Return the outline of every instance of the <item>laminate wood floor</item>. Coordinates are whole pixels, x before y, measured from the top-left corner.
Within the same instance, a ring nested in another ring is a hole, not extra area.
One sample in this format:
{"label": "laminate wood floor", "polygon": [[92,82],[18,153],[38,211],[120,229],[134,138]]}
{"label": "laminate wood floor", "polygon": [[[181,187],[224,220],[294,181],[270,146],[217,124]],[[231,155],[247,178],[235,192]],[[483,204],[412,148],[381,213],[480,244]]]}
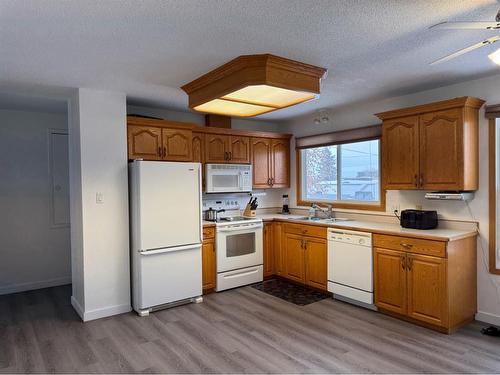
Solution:
{"label": "laminate wood floor", "polygon": [[66,286],[4,296],[0,296],[0,373],[38,372],[83,373],[500,373],[500,339],[482,336],[478,330],[484,325],[474,322],[453,335],[448,336],[373,312],[328,299],[305,306],[297,306],[249,287],[206,296],[204,303],[187,305],[154,313],[143,319],[131,313],[85,323],[80,321],[70,305],[70,287]]}

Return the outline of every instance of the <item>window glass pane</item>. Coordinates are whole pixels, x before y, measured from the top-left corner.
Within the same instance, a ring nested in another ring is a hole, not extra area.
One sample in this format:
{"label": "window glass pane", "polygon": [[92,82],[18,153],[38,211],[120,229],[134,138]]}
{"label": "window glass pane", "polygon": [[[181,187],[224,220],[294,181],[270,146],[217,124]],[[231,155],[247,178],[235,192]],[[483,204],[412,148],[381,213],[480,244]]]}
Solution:
{"label": "window glass pane", "polygon": [[337,200],[337,146],[327,146],[301,150],[302,158],[302,199],[306,200],[317,201],[323,200],[328,201]]}
{"label": "window glass pane", "polygon": [[341,184],[340,188],[342,201],[359,201],[376,202],[380,200],[380,184],[379,161],[379,140],[373,140],[340,145],[340,166]]}

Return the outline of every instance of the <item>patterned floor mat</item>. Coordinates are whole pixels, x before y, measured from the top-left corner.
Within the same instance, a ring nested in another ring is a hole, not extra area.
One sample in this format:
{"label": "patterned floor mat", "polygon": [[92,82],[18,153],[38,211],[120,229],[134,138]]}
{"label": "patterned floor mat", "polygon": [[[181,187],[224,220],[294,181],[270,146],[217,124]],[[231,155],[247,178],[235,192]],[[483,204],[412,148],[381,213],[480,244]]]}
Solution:
{"label": "patterned floor mat", "polygon": [[257,284],[252,285],[253,288],[295,304],[303,306],[331,297],[328,294],[302,286],[298,285],[279,279],[270,279]]}

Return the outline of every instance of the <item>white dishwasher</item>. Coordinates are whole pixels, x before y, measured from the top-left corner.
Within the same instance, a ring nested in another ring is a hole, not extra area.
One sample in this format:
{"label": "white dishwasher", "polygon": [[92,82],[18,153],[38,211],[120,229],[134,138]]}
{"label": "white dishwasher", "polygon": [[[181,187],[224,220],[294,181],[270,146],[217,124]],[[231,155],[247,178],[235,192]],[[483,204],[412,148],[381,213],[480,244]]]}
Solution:
{"label": "white dishwasher", "polygon": [[328,231],[328,291],[333,293],[334,298],[338,299],[372,309],[376,309],[373,303],[373,268],[372,245],[372,237],[371,233],[329,228]]}

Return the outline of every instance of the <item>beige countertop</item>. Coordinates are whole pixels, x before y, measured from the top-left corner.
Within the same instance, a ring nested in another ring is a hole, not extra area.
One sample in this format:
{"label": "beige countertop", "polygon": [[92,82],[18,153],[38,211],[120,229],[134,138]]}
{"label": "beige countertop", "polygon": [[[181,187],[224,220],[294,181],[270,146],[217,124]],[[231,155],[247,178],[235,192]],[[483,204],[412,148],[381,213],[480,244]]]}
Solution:
{"label": "beige countertop", "polygon": [[423,230],[403,228],[398,223],[392,223],[373,221],[366,221],[350,220],[337,222],[333,224],[328,224],[313,222],[306,220],[295,220],[305,215],[286,215],[275,213],[277,214],[262,214],[256,216],[264,221],[270,221],[275,220],[286,221],[311,225],[319,225],[333,228],[349,230],[356,230],[382,234],[396,235],[408,237],[430,239],[442,241],[451,241],[473,236],[477,235],[477,232],[472,230],[461,230],[444,228],[440,228],[428,230]]}

